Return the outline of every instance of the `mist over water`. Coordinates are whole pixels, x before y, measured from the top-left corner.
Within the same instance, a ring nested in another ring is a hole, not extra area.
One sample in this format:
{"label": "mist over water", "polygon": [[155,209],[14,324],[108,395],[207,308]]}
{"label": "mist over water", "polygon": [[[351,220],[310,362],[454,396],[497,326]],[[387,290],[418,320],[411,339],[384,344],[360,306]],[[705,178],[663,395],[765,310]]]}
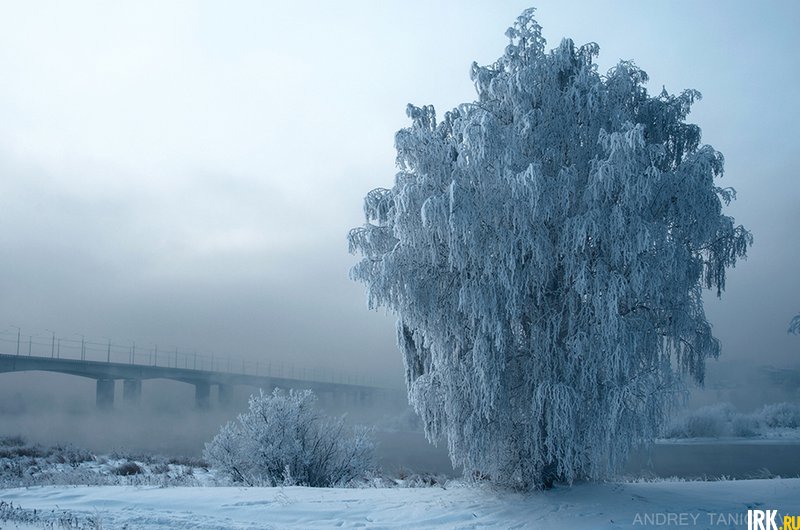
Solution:
{"label": "mist over water", "polygon": [[138,452],[154,452],[172,455],[200,456],[204,442],[210,440],[221,424],[233,418],[246,400],[237,389],[230,409],[213,408],[205,412],[194,409],[194,386],[161,380],[145,381],[140,405],[136,407],[129,406],[122,401],[121,384],[117,384],[114,409],[109,411],[98,410],[95,404],[95,380],[38,372],[36,373],[0,374],[3,387],[0,409],[0,435],[20,434],[32,442],[51,445],[72,444],[99,452],[119,451]]}
{"label": "mist over water", "polygon": [[[157,454],[172,457],[201,457],[206,443],[212,439],[222,425],[246,410],[249,396],[258,389],[242,386],[235,386],[229,405],[220,407],[216,389],[212,389],[211,406],[208,410],[195,409],[193,385],[164,380],[147,380],[143,381],[141,401],[138,406],[131,406],[122,401],[122,383],[117,382],[114,410],[98,410],[95,403],[95,380],[45,372],[0,373],[0,437],[21,435],[29,442],[44,445],[72,445],[103,454],[114,453],[138,455]],[[405,403],[403,394],[399,393],[391,400],[376,404],[329,403],[320,397],[319,406],[322,412],[333,416],[345,415],[349,423],[374,427],[377,463],[387,472],[396,474],[431,473],[456,476],[447,455],[446,444],[435,447],[427,442],[412,410]]]}
{"label": "mist over water", "polygon": [[[157,454],[173,457],[201,457],[206,442],[210,441],[222,425],[246,409],[249,396],[258,389],[235,386],[230,405],[221,408],[214,388],[211,397],[211,409],[200,411],[194,407],[194,386],[178,382],[163,380],[144,380],[140,405],[132,407],[123,402],[121,384],[117,382],[114,410],[100,411],[95,406],[95,380],[45,372],[0,373],[0,436],[21,435],[30,442],[45,445],[73,445],[104,454],[115,452],[136,455]],[[800,476],[800,445],[797,441],[721,443],[711,441],[702,443],[662,443],[634,455],[623,471],[627,476],[702,478],[725,476],[741,479],[777,475],[785,477]],[[426,441],[413,411],[401,399],[394,403],[384,403],[377,406],[319,402],[323,412],[334,415],[347,414],[348,421],[375,427],[377,462],[389,474],[431,473],[453,477],[461,474],[450,464],[445,443],[434,446]],[[696,389],[689,407],[727,400],[744,412],[766,402],[791,400],[796,390],[794,370],[779,371],[775,369],[721,370],[713,363],[704,390]]]}

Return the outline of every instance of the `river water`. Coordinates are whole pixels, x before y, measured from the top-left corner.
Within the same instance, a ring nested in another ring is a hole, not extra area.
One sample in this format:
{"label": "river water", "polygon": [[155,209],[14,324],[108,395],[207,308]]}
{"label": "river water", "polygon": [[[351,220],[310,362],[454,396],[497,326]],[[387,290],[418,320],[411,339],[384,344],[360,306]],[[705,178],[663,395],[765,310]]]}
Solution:
{"label": "river water", "polygon": [[[732,440],[719,440],[658,443],[649,451],[642,451],[633,456],[624,470],[625,476],[640,477],[675,477],[688,479],[725,477],[733,479],[766,478],[776,476],[787,477],[800,477],[800,440],[756,440],[736,439]],[[445,447],[432,447],[420,432],[377,432],[379,461],[387,471],[404,471],[412,473],[434,473],[452,477],[460,475],[451,466]]]}

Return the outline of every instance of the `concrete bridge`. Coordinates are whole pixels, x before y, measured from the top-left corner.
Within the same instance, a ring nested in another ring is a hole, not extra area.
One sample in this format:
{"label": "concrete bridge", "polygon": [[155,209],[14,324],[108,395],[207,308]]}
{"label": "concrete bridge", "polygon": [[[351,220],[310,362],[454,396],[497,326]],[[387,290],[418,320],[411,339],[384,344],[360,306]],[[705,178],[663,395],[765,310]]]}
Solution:
{"label": "concrete bridge", "polygon": [[96,380],[96,402],[99,409],[113,409],[116,381],[121,379],[123,402],[134,405],[139,402],[142,392],[142,381],[150,379],[167,379],[193,385],[195,389],[195,403],[198,408],[204,409],[210,407],[211,387],[218,386],[218,400],[224,405],[231,400],[233,386],[241,385],[260,388],[269,393],[276,387],[313,390],[323,402],[339,402],[343,404],[364,404],[387,399],[395,399],[399,391],[343,381],[319,380],[272,375],[271,370],[260,373],[259,366],[246,372],[247,365],[243,362],[241,372],[231,370],[231,361],[227,362],[227,370],[198,369],[196,359],[193,364],[188,358],[181,367],[176,353],[172,366],[167,359],[167,365],[160,365],[156,356],[155,364],[136,364],[134,354],[125,362],[111,362],[111,347],[106,361],[85,360],[85,351],[82,359],[78,359],[19,354],[0,354],[0,372],[43,371],[62,373]]}

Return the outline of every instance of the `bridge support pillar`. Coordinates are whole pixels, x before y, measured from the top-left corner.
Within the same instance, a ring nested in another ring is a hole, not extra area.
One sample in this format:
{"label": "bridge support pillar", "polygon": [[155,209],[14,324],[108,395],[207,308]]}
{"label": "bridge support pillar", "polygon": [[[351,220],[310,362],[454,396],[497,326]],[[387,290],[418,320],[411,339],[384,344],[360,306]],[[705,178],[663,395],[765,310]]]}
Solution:
{"label": "bridge support pillar", "polygon": [[328,406],[334,409],[340,409],[344,407],[345,403],[344,397],[341,391],[331,391],[328,395],[327,402]]}
{"label": "bridge support pillar", "polygon": [[218,384],[218,397],[220,405],[224,407],[227,407],[231,405],[233,396],[233,385],[223,384]]}
{"label": "bridge support pillar", "polygon": [[210,406],[210,384],[203,382],[197,382],[199,383],[194,383],[195,387],[195,404],[198,409],[208,409]]}
{"label": "bridge support pillar", "polygon": [[123,400],[126,404],[133,405],[138,405],[141,398],[142,381],[135,379],[126,379],[123,383]]}
{"label": "bridge support pillar", "polygon": [[96,382],[96,404],[99,409],[106,410],[112,409],[114,403],[115,381],[114,379],[98,379]]}

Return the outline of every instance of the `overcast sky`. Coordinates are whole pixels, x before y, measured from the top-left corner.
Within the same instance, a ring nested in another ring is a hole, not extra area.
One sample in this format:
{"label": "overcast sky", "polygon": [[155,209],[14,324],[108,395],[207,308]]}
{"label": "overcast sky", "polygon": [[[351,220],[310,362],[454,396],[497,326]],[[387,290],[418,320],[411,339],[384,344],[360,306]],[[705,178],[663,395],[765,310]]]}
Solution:
{"label": "overcast sky", "polygon": [[[0,331],[44,334],[44,330],[160,345],[352,369],[400,382],[403,362],[395,347],[393,319],[367,310],[362,286],[349,282],[346,232],[362,221],[361,199],[370,188],[391,186],[394,175],[393,132],[406,125],[405,104],[434,104],[440,113],[475,97],[468,73],[471,62],[490,63],[502,53],[507,41],[503,33],[528,3],[515,1],[343,1],[335,2],[3,2],[0,11]],[[621,59],[632,59],[650,74],[649,90],[696,88],[704,94],[690,118],[726,157],[724,185],[736,187],[740,199],[728,210],[755,234],[751,257],[729,275],[728,289],[719,302],[708,292],[707,309],[729,363],[750,357],[764,363],[785,364],[800,360],[800,338],[785,334],[790,318],[800,311],[800,180],[798,176],[800,61],[796,44],[800,2],[629,1],[573,3],[540,0],[537,17],[552,48],[565,36],[599,43],[602,72]]]}

